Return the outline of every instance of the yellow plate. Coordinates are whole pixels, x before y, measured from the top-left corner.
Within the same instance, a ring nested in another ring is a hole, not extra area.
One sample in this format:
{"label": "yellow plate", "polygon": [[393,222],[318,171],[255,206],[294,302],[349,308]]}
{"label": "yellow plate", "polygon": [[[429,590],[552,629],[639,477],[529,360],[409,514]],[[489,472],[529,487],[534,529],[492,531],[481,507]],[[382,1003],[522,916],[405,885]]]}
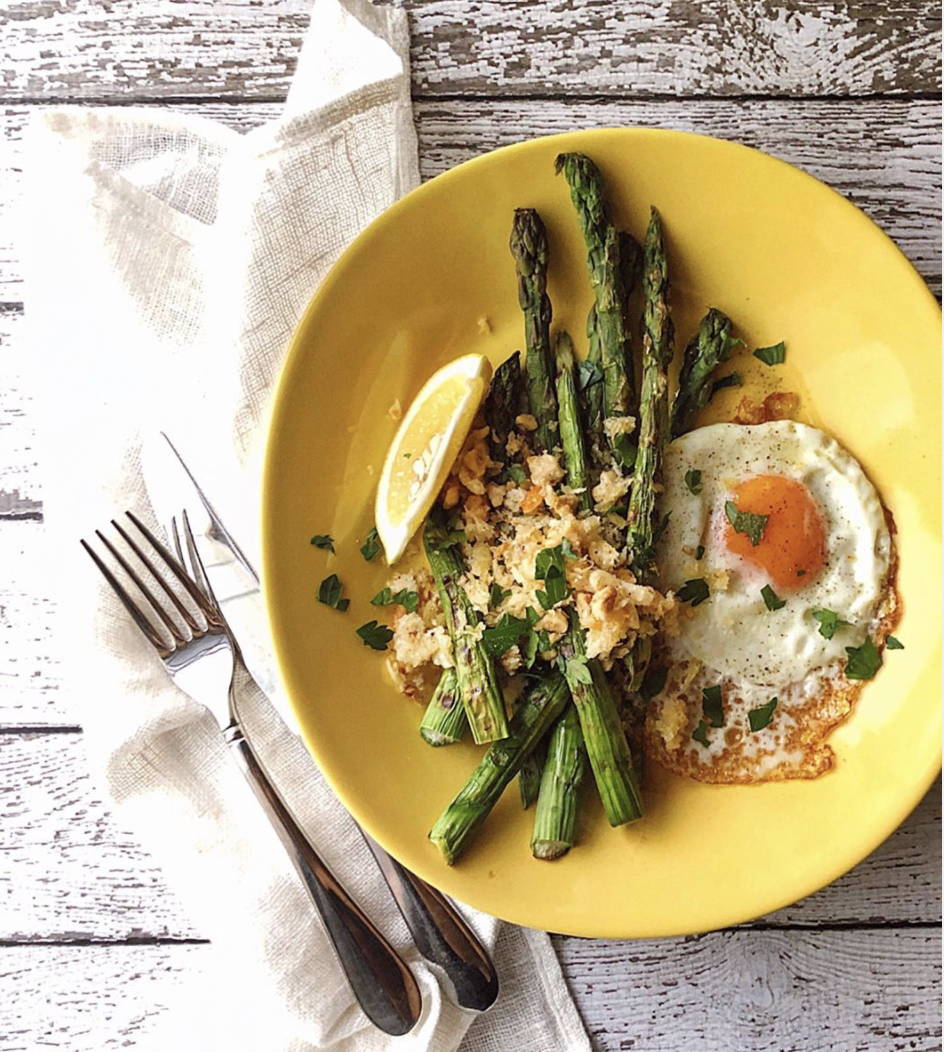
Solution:
{"label": "yellow plate", "polygon": [[[688,134],[631,129],[582,132],[531,141],[468,162],[421,187],[386,212],[351,245],[316,295],[299,326],[280,382],[268,446],[264,496],[264,583],[280,668],[309,747],[340,798],[370,834],[413,871],[463,902],[519,924],[585,936],[650,937],[690,933],[746,921],[808,895],[852,867],[894,830],[925,792],[940,766],[939,309],[923,283],[892,242],[855,207],[810,176],[750,148]],[[557,863],[534,862],[529,851],[532,814],[522,812],[515,786],[505,793],[467,857],[450,870],[425,837],[476,761],[480,751],[466,744],[433,750],[416,733],[422,709],[396,694],[383,675],[383,656],[362,646],[354,628],[382,613],[368,602],[386,579],[380,558],[368,565],[357,552],[370,523],[374,484],[397,424],[386,412],[397,397],[406,406],[432,372],[449,359],[475,350],[498,362],[523,342],[508,235],[515,206],[537,207],[547,223],[552,251],[550,290],[556,321],[581,340],[590,299],[583,247],[565,182],[552,171],[561,150],[586,151],[604,170],[619,225],[642,237],[650,201],[662,211],[668,236],[675,317],[681,345],[709,304],[730,314],[751,347],[786,340],[790,353],[779,386],[802,392],[804,419],[828,430],[860,459],[896,517],[905,614],[897,632],[907,649],[886,654],[885,668],[865,690],[852,718],[832,735],[836,768],[819,780],[748,787],[711,787],[649,771],[645,820],[614,831],[607,826],[588,786],[577,848]],[[337,571],[353,601],[345,614],[316,602],[319,581]],[[308,545],[315,532],[335,537],[336,558]]]}

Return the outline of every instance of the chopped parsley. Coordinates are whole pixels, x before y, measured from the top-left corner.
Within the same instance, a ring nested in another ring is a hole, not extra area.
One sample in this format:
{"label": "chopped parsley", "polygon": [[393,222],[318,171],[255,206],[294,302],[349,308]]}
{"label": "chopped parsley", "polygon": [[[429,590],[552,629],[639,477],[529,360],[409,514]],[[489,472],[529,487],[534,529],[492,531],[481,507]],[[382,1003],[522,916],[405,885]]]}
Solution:
{"label": "chopped parsley", "polygon": [[643,700],[648,701],[661,693],[665,685],[667,678],[667,668],[663,667],[655,667],[650,666],[646,671],[639,689],[639,693]]}
{"label": "chopped parsley", "polygon": [[446,525],[436,522],[427,527],[425,534],[425,542],[435,551],[445,551],[467,540],[465,532],[460,529],[451,529]]}
{"label": "chopped parsley", "polygon": [[381,550],[381,546],[378,533],[375,526],[368,533],[364,543],[360,548],[360,552],[366,561],[371,561],[378,555]]}
{"label": "chopped parsley", "polygon": [[518,484],[524,484],[527,480],[527,473],[523,466],[519,464],[510,464],[507,469],[507,474],[512,480]]}
{"label": "chopped parsley", "polygon": [[686,580],[684,584],[677,592],[677,598],[683,602],[689,602],[693,608],[707,600],[710,594],[709,587],[706,580],[702,578]]}
{"label": "chopped parsley", "polygon": [[703,718],[692,734],[692,739],[698,742],[705,748],[709,747],[708,724]]}
{"label": "chopped parsley", "polygon": [[343,586],[336,574],[332,574],[323,580],[319,586],[318,599],[323,604],[343,612],[348,609],[350,600],[342,597]]}
{"label": "chopped parsley", "polygon": [[316,548],[327,550],[333,553],[335,552],[333,539],[330,535],[313,535],[309,543]]}
{"label": "chopped parsley", "polygon": [[544,589],[537,591],[536,595],[543,609],[549,610],[568,596],[569,592],[564,573],[566,553],[564,547],[565,542],[570,556],[573,557],[572,549],[565,539],[559,546],[538,551],[535,562],[535,577],[544,582]]}
{"label": "chopped parsley", "polygon": [[685,474],[684,478],[685,484],[689,491],[693,495],[699,495],[702,491],[702,472],[697,469],[689,469]]}
{"label": "chopped parsley", "polygon": [[768,611],[775,611],[781,609],[786,605],[786,601],[780,598],[768,584],[762,588],[761,593],[766,607]]}
{"label": "chopped parsley", "polygon": [[839,627],[850,625],[850,622],[843,620],[834,611],[826,609],[816,609],[811,611],[813,618],[819,622],[819,632],[821,636],[827,639],[832,639]]}
{"label": "chopped parsley", "polygon": [[758,546],[763,536],[769,516],[765,515],[739,511],[734,501],[725,501],[725,513],[735,532],[745,534],[750,539],[752,546]]}
{"label": "chopped parsley", "polygon": [[356,632],[366,646],[379,651],[385,650],[388,644],[393,637],[393,631],[384,625],[379,624],[376,620],[372,620],[359,627]]}
{"label": "chopped parsley", "polygon": [[741,387],[743,383],[741,376],[737,372],[733,372],[718,379],[712,385],[709,398],[714,396],[720,390],[731,387]]}
{"label": "chopped parsley", "polygon": [[484,630],[482,637],[483,646],[491,656],[498,657],[502,655],[518,643],[522,636],[530,633],[533,625],[539,618],[537,611],[529,610],[525,618],[518,618],[506,613],[502,615],[495,625]]}
{"label": "chopped parsley", "polygon": [[578,657],[574,656],[566,660],[565,667],[565,675],[569,683],[576,683],[586,685],[592,685],[592,676],[585,657]]}
{"label": "chopped parsley", "polygon": [[393,593],[389,587],[385,587],[370,600],[372,605],[379,606],[398,604],[404,607],[408,613],[413,613],[418,609],[419,596],[417,592],[405,589]]}
{"label": "chopped parsley", "polygon": [[490,606],[495,607],[499,606],[504,599],[511,594],[510,590],[502,589],[498,582],[493,582],[490,591]]}
{"label": "chopped parsley", "polygon": [[695,551],[695,560],[699,561],[703,558],[706,550],[704,545],[698,545]]}
{"label": "chopped parsley", "polygon": [[771,722],[778,703],[778,697],[772,697],[769,702],[748,712],[748,719],[751,732],[754,733],[765,728]]}
{"label": "chopped parsley", "polygon": [[705,718],[713,728],[720,728],[724,726],[724,715],[722,701],[722,689],[720,685],[703,688],[702,712]]}
{"label": "chopped parsley", "polygon": [[770,366],[784,363],[786,358],[786,347],[784,341],[768,347],[754,349],[753,356]]}
{"label": "chopped parsley", "polygon": [[886,648],[890,650],[904,650],[904,645],[895,636],[889,635],[886,640]]}
{"label": "chopped parsley", "polygon": [[845,647],[848,657],[845,672],[846,678],[850,680],[871,680],[882,665],[882,659],[873,641],[867,637],[864,643],[858,647]]}
{"label": "chopped parsley", "polygon": [[537,632],[532,629],[526,639],[524,654],[527,668],[532,668],[539,653],[545,652],[551,649],[550,639],[548,633],[543,630]]}

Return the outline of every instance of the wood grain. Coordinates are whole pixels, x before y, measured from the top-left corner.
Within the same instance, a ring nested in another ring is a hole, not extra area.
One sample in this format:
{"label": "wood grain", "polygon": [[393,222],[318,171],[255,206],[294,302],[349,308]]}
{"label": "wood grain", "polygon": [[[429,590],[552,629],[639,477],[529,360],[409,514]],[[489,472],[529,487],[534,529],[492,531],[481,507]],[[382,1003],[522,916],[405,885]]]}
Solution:
{"label": "wood grain", "polygon": [[[0,811],[4,849],[0,853],[0,940],[115,940],[146,936],[192,938],[201,934],[185,916],[146,851],[111,816],[91,778],[80,734],[29,733],[0,734]],[[761,927],[913,923],[936,924],[940,915],[940,792],[936,787],[894,836],[855,870],[826,890],[760,921]]]}
{"label": "wood grain", "polygon": [[[940,932],[887,930],[851,932],[747,932],[717,933],[688,940],[655,940],[635,943],[554,939],[581,1014],[598,1052],[733,1052],[805,1052],[867,1050],[871,1052],[932,1052],[942,1047],[936,971],[927,964],[940,956]],[[79,1052],[96,1052],[147,1043],[169,1006],[198,976],[213,975],[213,951],[207,945],[78,946],[0,948],[0,1028],[5,1052],[25,1052],[40,1047]]]}
{"label": "wood grain", "polygon": [[[729,95],[856,96],[883,93],[936,93],[940,86],[940,14],[934,0],[831,0],[797,0],[785,5],[742,4],[735,0],[651,3],[647,0],[553,0],[539,5],[527,0],[409,0],[413,84],[416,95],[550,96],[579,93],[619,97]],[[206,0],[180,0],[172,5],[145,0],[115,4],[107,0],[22,0],[6,4],[0,97],[12,101],[31,99],[134,102],[142,99],[214,97],[268,99],[285,97],[308,18],[310,0],[230,0],[225,5]]]}

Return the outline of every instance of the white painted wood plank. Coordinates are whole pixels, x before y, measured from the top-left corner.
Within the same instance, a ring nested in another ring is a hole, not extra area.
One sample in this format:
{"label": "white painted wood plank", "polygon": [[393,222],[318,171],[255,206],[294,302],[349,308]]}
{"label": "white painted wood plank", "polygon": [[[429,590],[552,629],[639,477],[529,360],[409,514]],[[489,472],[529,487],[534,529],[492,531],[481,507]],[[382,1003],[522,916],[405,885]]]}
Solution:
{"label": "white painted wood plank", "polygon": [[940,931],[886,931],[752,932],[740,930],[687,940],[628,943],[569,940],[558,944],[563,966],[591,1035],[602,1049],[632,1049],[659,1052],[786,1052],[924,1050],[940,1049]]}
{"label": "white painted wood plank", "polygon": [[[704,3],[652,3],[647,0],[553,0],[539,5],[527,0],[406,0],[411,19],[413,89],[420,94],[491,94],[729,95],[733,94],[856,95],[895,92],[936,92],[940,83],[940,15],[933,0],[794,1],[787,5],[740,4],[735,0],[710,0]],[[226,0],[181,0],[171,5],[155,0],[71,0],[9,4],[4,35],[7,55],[0,78],[4,98],[56,98],[68,100],[225,96],[243,99],[285,96],[310,8],[310,0]]]}
{"label": "white painted wood plank", "polygon": [[[147,852],[113,820],[88,772],[88,763],[79,734],[0,734],[0,940],[116,940],[142,936],[190,938],[201,934],[182,911]],[[907,822],[873,856],[829,889],[764,919],[763,926],[875,923],[935,923],[940,917],[940,788],[932,792]]]}
{"label": "white painted wood plank", "polygon": [[[865,1050],[869,1052],[930,1052],[940,1048],[939,979],[940,934],[936,931],[892,930],[852,932],[740,932],[709,935],[692,940],[657,940],[635,943],[554,939],[584,1021],[599,1052],[634,1049],[644,1052],[802,1052]],[[145,1045],[184,987],[213,968],[212,951],[207,945],[12,947],[0,948],[0,1027],[4,1052],[24,1052],[38,1047],[88,1052]]]}

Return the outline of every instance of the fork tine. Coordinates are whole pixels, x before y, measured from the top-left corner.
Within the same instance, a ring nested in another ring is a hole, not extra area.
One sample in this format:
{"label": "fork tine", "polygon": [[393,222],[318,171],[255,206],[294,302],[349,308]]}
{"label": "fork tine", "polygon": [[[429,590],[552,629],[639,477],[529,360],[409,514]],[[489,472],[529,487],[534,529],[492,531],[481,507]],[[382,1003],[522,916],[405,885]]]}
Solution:
{"label": "fork tine", "polygon": [[171,531],[174,547],[178,560],[182,566],[186,565],[176,520],[176,517],[171,517]]}
{"label": "fork tine", "polygon": [[[178,645],[186,642],[186,638],[179,629],[162,605],[154,596],[138,574],[118,550],[108,539],[101,530],[96,530],[96,535],[109,552],[130,578],[149,603]],[[149,571],[153,574],[152,568],[148,566]]]}
{"label": "fork tine", "polygon": [[[208,576],[193,535],[186,509],[182,510],[182,524],[191,566],[198,585],[215,608],[216,612],[220,611],[219,603],[214,593]],[[174,523],[175,535],[176,533],[176,523]]]}
{"label": "fork tine", "polygon": [[169,655],[173,648],[169,647],[152,624],[134,602],[106,565],[88,543],[83,538],[80,543],[104,577],[136,625],[162,657]]}
{"label": "fork tine", "polygon": [[206,618],[214,618],[214,613],[212,607],[191,578],[184,567],[169,550],[140,520],[131,510],[125,513],[165,562],[167,566],[184,588]]}
{"label": "fork tine", "polygon": [[[163,577],[155,568],[139,545],[117,521],[113,519],[111,524],[132,550],[171,602],[190,630],[195,633],[200,633],[203,629]],[[125,569],[133,576],[133,572],[127,564],[123,563]],[[143,587],[139,580],[134,580],[139,587]],[[117,558],[122,558],[115,553]]]}

